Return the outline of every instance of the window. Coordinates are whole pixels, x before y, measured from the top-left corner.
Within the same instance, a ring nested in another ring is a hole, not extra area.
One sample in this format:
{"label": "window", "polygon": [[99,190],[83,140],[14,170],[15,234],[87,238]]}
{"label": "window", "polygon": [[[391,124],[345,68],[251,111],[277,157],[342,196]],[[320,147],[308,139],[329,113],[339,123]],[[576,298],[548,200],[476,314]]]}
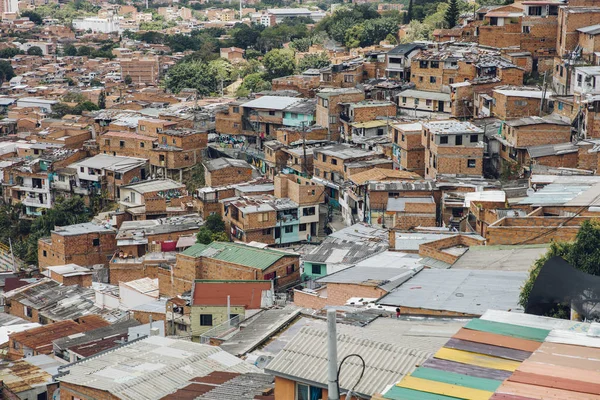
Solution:
{"label": "window", "polygon": [[518,100],[513,103],[517,106],[525,106],[527,105],[527,101],[523,100]]}
{"label": "window", "polygon": [[306,231],[307,225],[308,224],[303,223],[305,224],[300,224],[299,227],[299,231]]}
{"label": "window", "polygon": [[145,145],[144,142],[140,142],[139,146],[140,144],[140,148],[144,148]]}
{"label": "window", "polygon": [[473,135],[470,135],[470,141],[471,143],[475,143],[479,141],[479,136],[475,134],[471,134]]}
{"label": "window", "polygon": [[580,87],[582,86],[583,75],[581,74],[577,74],[577,86]]}
{"label": "window", "polygon": [[146,130],[146,126],[142,125],[141,124],[140,129],[141,131],[145,131]]}
{"label": "window", "polygon": [[455,144],[458,145],[462,145],[463,143],[463,139],[462,135],[457,135],[455,139]]}
{"label": "window", "polygon": [[312,191],[311,189],[311,195],[313,195],[313,197],[316,193],[317,192],[313,189]]}
{"label": "window", "polygon": [[419,78],[419,82],[423,82],[423,78],[421,75]]}
{"label": "window", "polygon": [[402,103],[406,103],[407,99],[406,97],[402,97]]}
{"label": "window", "polygon": [[378,128],[377,131],[377,136],[383,136],[384,134],[384,129],[382,128]]}
{"label": "window", "polygon": [[426,99],[426,106],[431,106],[432,104],[432,100],[430,99]]}
{"label": "window", "polygon": [[30,307],[26,306],[24,306],[24,312],[25,316],[30,317],[28,318],[32,318],[32,309]]}
{"label": "window", "polygon": [[80,172],[83,173],[85,172],[85,168],[84,167],[80,167]]}
{"label": "window", "polygon": [[270,116],[275,116],[276,112],[272,110],[270,110],[269,113]]}
{"label": "window", "polygon": [[110,146],[110,140],[109,139],[105,139],[105,144],[106,146]]}
{"label": "window", "polygon": [[263,235],[271,235],[272,233],[272,228],[266,228],[268,229],[263,229],[262,232]]}
{"label": "window", "polygon": [[467,167],[470,168],[475,168],[476,166],[476,160],[474,159],[468,159],[467,162]]}
{"label": "window", "polygon": [[296,400],[307,400],[322,399],[322,388],[313,387],[308,385],[297,383],[296,394]]}
{"label": "window", "polygon": [[430,66],[432,68],[439,68],[439,61],[431,61]]}
{"label": "window", "polygon": [[43,257],[47,257],[47,251],[45,250],[43,250]]}
{"label": "window", "polygon": [[296,119],[298,118],[298,114],[294,113],[289,114],[291,115],[291,119]]}
{"label": "window", "polygon": [[454,78],[449,78],[448,81],[449,84],[453,84],[454,82]]}
{"label": "window", "polygon": [[321,273],[321,265],[312,265],[312,274],[320,275]]}
{"label": "window", "polygon": [[285,226],[284,229],[285,233],[293,233],[293,226],[289,225],[291,226]]}
{"label": "window", "polygon": [[238,106],[234,106],[232,111],[234,112],[232,113],[239,113],[240,111],[239,107]]}
{"label": "window", "polygon": [[414,101],[414,103],[415,107],[419,105],[419,99],[415,98]]}
{"label": "window", "polygon": [[119,143],[119,147],[121,148],[125,147],[125,143],[124,141],[120,141]]}
{"label": "window", "polygon": [[311,216],[315,215],[315,207],[308,207],[303,209],[303,216]]}
{"label": "window", "polygon": [[558,110],[563,110],[563,104],[562,102],[558,102]]}
{"label": "window", "polygon": [[286,267],[286,274],[289,275],[293,273],[295,269],[295,265],[293,264]]}
{"label": "window", "polygon": [[531,27],[529,26],[522,26],[522,33],[529,34],[530,32]]}
{"label": "window", "polygon": [[388,198],[392,198],[399,197],[399,192],[388,192]]}
{"label": "window", "polygon": [[335,116],[330,116],[329,119],[329,124],[335,124],[337,121],[337,117]]}
{"label": "window", "polygon": [[354,76],[352,75],[344,75],[344,82],[349,83],[353,83],[354,81]]}
{"label": "window", "polygon": [[331,164],[333,165],[337,165],[337,159],[333,158],[331,160]]}
{"label": "window", "polygon": [[213,324],[212,319],[213,321],[213,316],[210,314],[201,314],[200,317],[200,326],[212,326]]}
{"label": "window", "polygon": [[135,203],[136,201],[136,194],[135,192],[131,192],[130,197],[132,203]]}
{"label": "window", "polygon": [[502,147],[502,151],[505,152],[506,152],[506,148],[507,150],[506,145],[503,144]]}
{"label": "window", "polygon": [[259,213],[258,216],[258,221],[260,222],[264,222],[269,221],[269,214],[267,213]]}
{"label": "window", "polygon": [[542,7],[540,6],[536,6],[534,7],[530,6],[529,9],[529,14],[527,15],[534,16],[541,16],[542,14]]}
{"label": "window", "polygon": [[322,99],[322,103],[323,107],[328,107],[328,99]]}
{"label": "window", "polygon": [[65,182],[66,180],[65,176],[64,175],[60,175],[59,174],[58,179],[61,182]]}
{"label": "window", "polygon": [[239,123],[233,123],[233,127],[236,128],[238,128],[239,127]]}
{"label": "window", "polygon": [[426,61],[419,61],[419,67],[422,68],[428,68],[428,62]]}
{"label": "window", "polygon": [[326,162],[327,158],[328,157],[324,154],[322,154],[322,161],[325,162]]}
{"label": "window", "polygon": [[96,247],[100,245],[100,241],[99,238],[96,238],[92,240],[93,247],[94,246]]}
{"label": "window", "polygon": [[441,136],[440,139],[440,144],[448,144],[448,136]]}
{"label": "window", "polygon": [[115,173],[115,179],[117,180],[121,180],[122,178],[122,173]]}
{"label": "window", "polygon": [[436,77],[434,76],[430,76],[430,83],[436,83]]}

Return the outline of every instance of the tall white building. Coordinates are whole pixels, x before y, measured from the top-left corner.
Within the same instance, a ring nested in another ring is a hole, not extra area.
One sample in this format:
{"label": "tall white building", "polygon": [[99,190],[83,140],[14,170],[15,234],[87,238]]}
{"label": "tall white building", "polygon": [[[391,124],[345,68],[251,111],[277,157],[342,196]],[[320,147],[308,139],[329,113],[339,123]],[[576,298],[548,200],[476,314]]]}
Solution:
{"label": "tall white building", "polygon": [[117,15],[109,15],[105,18],[97,17],[89,17],[77,19],[73,19],[72,23],[75,29],[80,30],[105,33],[121,32],[119,18]]}

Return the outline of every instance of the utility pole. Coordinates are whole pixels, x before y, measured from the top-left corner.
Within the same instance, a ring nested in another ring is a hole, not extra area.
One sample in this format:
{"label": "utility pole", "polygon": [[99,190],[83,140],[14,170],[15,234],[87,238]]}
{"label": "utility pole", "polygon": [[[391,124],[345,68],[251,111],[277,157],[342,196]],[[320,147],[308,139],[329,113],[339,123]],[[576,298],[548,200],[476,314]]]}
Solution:
{"label": "utility pole", "polygon": [[544,74],[542,91],[542,95],[540,103],[539,115],[540,117],[542,116],[543,106],[545,99],[547,89],[546,86],[546,82],[547,72],[549,71],[545,71]]}
{"label": "utility pole", "polygon": [[303,143],[302,141],[303,151],[302,170],[305,175],[305,177],[308,177],[308,173],[306,165],[306,157],[307,159],[306,150],[306,133],[305,129],[306,125],[306,121],[302,121],[301,123],[302,129],[302,135]]}

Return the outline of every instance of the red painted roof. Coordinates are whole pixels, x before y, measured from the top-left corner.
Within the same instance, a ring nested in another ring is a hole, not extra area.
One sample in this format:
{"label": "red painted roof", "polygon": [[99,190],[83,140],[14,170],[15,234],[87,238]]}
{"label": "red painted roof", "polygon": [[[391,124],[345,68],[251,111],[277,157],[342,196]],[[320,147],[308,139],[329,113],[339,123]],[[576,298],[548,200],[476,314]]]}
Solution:
{"label": "red painted roof", "polygon": [[193,302],[193,305],[224,306],[227,304],[227,296],[230,295],[230,304],[233,306],[243,306],[247,309],[257,309],[261,308],[261,295],[263,290],[271,290],[271,281],[201,281],[195,282]]}

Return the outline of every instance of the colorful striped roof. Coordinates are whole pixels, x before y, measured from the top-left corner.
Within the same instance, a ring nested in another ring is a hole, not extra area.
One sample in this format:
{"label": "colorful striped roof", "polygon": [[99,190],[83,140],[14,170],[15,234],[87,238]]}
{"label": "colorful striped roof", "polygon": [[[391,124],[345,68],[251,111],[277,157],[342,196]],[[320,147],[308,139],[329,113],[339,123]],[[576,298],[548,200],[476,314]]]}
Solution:
{"label": "colorful striped roof", "polygon": [[600,339],[585,327],[573,323],[571,327],[565,328],[568,322],[541,317],[520,315],[513,317],[509,313],[495,312],[470,321],[445,344],[438,352],[378,398],[393,400],[454,400],[458,399],[489,400],[579,399],[584,400],[600,400]]}

